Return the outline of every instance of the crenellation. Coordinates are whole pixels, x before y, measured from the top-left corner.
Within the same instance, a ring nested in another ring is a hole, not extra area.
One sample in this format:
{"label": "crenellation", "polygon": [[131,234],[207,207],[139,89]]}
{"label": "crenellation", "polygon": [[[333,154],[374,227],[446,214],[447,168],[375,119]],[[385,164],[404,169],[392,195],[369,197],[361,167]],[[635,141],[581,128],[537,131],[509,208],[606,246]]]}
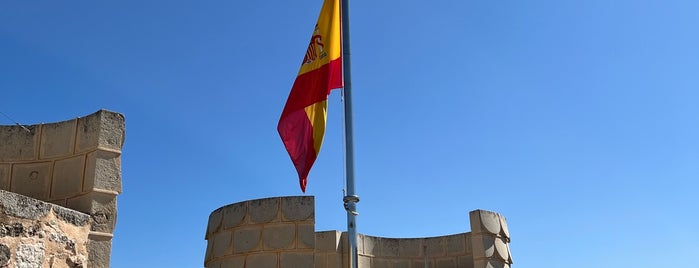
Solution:
{"label": "crenellation", "polygon": [[229,205],[222,208],[223,212],[223,228],[228,229],[236,227],[242,224],[246,218],[247,210],[247,206],[249,202],[243,202]]}
{"label": "crenellation", "polygon": [[47,124],[42,124],[41,129],[40,147],[39,154],[39,159],[50,159],[70,156],[74,154],[75,143],[77,123],[77,119]]}
{"label": "crenellation", "polygon": [[0,138],[3,142],[0,145],[0,162],[7,162],[30,161],[38,159],[39,149],[39,142],[41,125],[24,126],[24,128],[16,125],[10,126],[0,126]]}
{"label": "crenellation", "polygon": [[261,199],[253,200],[249,201],[248,208],[249,206],[248,214],[251,223],[267,223],[276,221],[280,221],[279,210],[279,198],[267,198],[265,199]]}

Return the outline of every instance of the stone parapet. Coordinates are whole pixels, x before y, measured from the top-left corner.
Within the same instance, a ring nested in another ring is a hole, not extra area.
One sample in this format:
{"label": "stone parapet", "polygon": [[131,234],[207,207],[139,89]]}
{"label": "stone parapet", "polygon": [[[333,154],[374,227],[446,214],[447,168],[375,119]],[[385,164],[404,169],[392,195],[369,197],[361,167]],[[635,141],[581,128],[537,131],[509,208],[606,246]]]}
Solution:
{"label": "stone parapet", "polygon": [[[331,231],[314,232],[314,214],[313,197],[305,196],[295,196],[252,200],[224,206],[211,213],[205,238],[208,242],[204,265],[208,268],[251,268],[284,267],[307,268],[338,268],[349,267],[348,263],[347,232]],[[512,262],[508,245],[510,236],[503,216],[493,212],[478,210],[470,212],[470,222],[473,232],[434,237],[416,238],[388,238],[358,234],[358,268],[425,268],[486,268],[509,267]]]}
{"label": "stone parapet", "polygon": [[5,190],[79,211],[91,216],[91,233],[88,245],[91,267],[108,267],[112,234],[116,225],[116,196],[122,192],[121,161],[121,151],[124,141],[125,134],[124,115],[104,110],[101,110],[88,116],[60,122],[27,126],[0,126],[0,190]]}

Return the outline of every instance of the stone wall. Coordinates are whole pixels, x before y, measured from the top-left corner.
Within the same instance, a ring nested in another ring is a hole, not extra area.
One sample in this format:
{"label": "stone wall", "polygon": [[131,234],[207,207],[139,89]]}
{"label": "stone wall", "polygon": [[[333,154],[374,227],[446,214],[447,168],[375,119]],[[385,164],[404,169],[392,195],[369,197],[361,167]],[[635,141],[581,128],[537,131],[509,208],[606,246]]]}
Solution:
{"label": "stone wall", "polygon": [[122,114],[101,110],[85,117],[54,123],[33,125],[24,127],[16,126],[0,126],[0,189],[5,190],[79,211],[90,215],[91,221],[88,247],[90,267],[108,267],[111,249],[111,241],[116,222],[117,211],[116,206],[116,196],[122,191],[121,176],[121,162],[120,158],[125,134],[124,118]]}
{"label": "stone wall", "polygon": [[15,267],[38,268],[42,267],[67,268],[86,267],[88,254],[87,245],[90,228],[89,224],[90,216],[86,214],[24,196],[0,190],[0,245],[0,267]]}
{"label": "stone wall", "polygon": [[[219,208],[211,214],[205,238],[208,242],[204,265],[208,268],[265,268],[270,267],[319,268],[337,268],[348,267],[347,233],[336,231],[314,232],[314,200],[312,196],[297,196],[295,197],[277,197],[240,202]],[[437,237],[419,238],[390,238],[358,235],[359,268],[424,268],[426,259],[428,267],[447,268],[509,268],[512,262],[509,250],[509,233],[504,217],[496,213],[482,210],[470,211],[470,223],[472,232]]]}

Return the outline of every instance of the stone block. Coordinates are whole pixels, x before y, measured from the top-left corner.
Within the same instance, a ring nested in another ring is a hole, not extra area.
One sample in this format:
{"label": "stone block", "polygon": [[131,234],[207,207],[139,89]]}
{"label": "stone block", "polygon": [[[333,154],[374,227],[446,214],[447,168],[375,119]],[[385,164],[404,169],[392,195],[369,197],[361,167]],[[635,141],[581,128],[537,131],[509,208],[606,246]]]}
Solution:
{"label": "stone block", "polygon": [[205,239],[208,239],[213,233],[218,232],[220,227],[222,223],[223,213],[223,209],[217,209],[210,214],[206,232]]}
{"label": "stone block", "polygon": [[445,237],[446,243],[446,247],[447,255],[452,256],[462,255],[466,254],[466,242],[465,235],[463,234],[456,234],[458,235],[453,235]]}
{"label": "stone block", "polygon": [[480,210],[476,210],[469,213],[472,233],[477,234],[482,232],[486,232],[492,234],[499,234],[501,230],[500,219],[499,214],[490,211]]}
{"label": "stone block", "polygon": [[268,267],[272,268],[273,267],[277,267],[278,261],[278,257],[277,253],[268,253],[264,254],[255,254],[247,256],[246,261],[246,267]]}
{"label": "stone block", "polygon": [[399,239],[385,238],[381,238],[380,240],[378,253],[379,251],[379,256],[386,257],[395,257],[399,256],[399,250],[400,246],[399,243]]}
{"label": "stone block", "polygon": [[371,268],[391,268],[391,261],[381,258],[374,258],[372,264]]}
{"label": "stone block", "polygon": [[58,206],[53,206],[53,211],[57,218],[62,220],[75,226],[84,226],[90,222],[90,216],[84,213]]}
{"label": "stone block", "polygon": [[211,267],[207,264],[213,257],[213,252],[212,254],[213,248],[213,239],[208,239],[207,242],[207,246],[205,254],[205,258],[204,262],[206,267]]}
{"label": "stone block", "polygon": [[418,257],[422,256],[423,249],[422,246],[422,239],[398,239],[399,248],[398,249],[398,255],[402,257]]}
{"label": "stone block", "polygon": [[446,256],[445,251],[445,238],[443,237],[432,237],[424,240],[425,245],[427,246],[427,250],[429,254],[430,257],[441,257]]}
{"label": "stone block", "polygon": [[495,238],[494,241],[494,245],[496,253],[498,253],[493,256],[501,260],[506,263],[510,262],[509,261],[509,257],[510,255],[508,245],[500,238]]}
{"label": "stone block", "polygon": [[123,145],[125,132],[124,129],[124,116],[120,114],[104,110],[101,110],[93,114],[78,119],[76,150],[78,152],[87,152],[99,148],[116,151],[120,151]]}
{"label": "stone block", "polygon": [[378,242],[378,238],[376,237],[365,235],[360,235],[360,236],[362,243],[362,254],[364,254],[370,256],[376,256],[377,254],[376,250],[375,249]]}
{"label": "stone block", "polygon": [[285,224],[279,224],[265,225],[262,231],[263,242],[264,250],[292,249],[295,247],[296,229],[296,225],[292,223],[287,223]]}
{"label": "stone block", "polygon": [[484,258],[489,258],[494,256],[495,252],[495,238],[491,235],[484,234],[486,235],[472,235],[471,239],[472,241],[473,255],[475,259]]}
{"label": "stone block", "polygon": [[465,256],[461,256],[457,257],[457,263],[459,268],[474,268],[474,265],[473,256],[469,255]]}
{"label": "stone block", "polygon": [[10,179],[11,173],[11,165],[9,164],[0,164],[0,190],[4,190],[9,191],[10,189],[10,185],[11,177]]}
{"label": "stone block", "polygon": [[510,243],[510,235],[508,227],[506,221],[505,217],[503,215],[499,215],[501,228],[501,235],[506,238],[506,242]]}
{"label": "stone block", "polygon": [[[411,261],[412,268],[421,268],[425,267],[425,263],[424,259],[416,259]],[[433,260],[428,259],[428,267],[440,267],[435,265],[435,261]]]}
{"label": "stone block", "polygon": [[281,198],[282,204],[282,213],[285,221],[295,221],[314,220],[314,198],[311,196],[295,196],[291,197],[287,197]]}
{"label": "stone block", "polygon": [[[280,268],[314,268],[314,258],[312,252],[281,252],[279,259]],[[273,267],[271,266],[265,266],[268,267]]]}
{"label": "stone block", "polygon": [[106,268],[110,267],[111,244],[111,240],[96,240],[90,239],[87,244],[88,254],[88,263],[87,267],[96,268]]}
{"label": "stone block", "polygon": [[249,201],[249,209],[248,214],[250,217],[252,223],[266,223],[280,220],[279,219],[279,198],[269,198],[265,199],[261,199],[253,200]]}
{"label": "stone block", "polygon": [[315,224],[297,224],[297,233],[298,237],[297,244],[297,248],[302,249],[315,249]]}
{"label": "stone block", "polygon": [[212,252],[213,258],[217,258],[231,253],[231,247],[232,233],[230,232],[223,231],[213,235],[212,239],[213,241],[213,247]]}
{"label": "stone block", "polygon": [[228,257],[221,261],[221,268],[245,268],[245,257],[241,256],[237,256],[239,257]]}
{"label": "stone block", "polygon": [[338,253],[329,253],[327,254],[326,255],[326,260],[327,262],[325,267],[323,268],[343,268],[343,255]]}
{"label": "stone block", "polygon": [[82,193],[83,187],[83,180],[85,161],[85,157],[81,155],[76,157],[56,161],[53,168],[53,180],[51,192],[51,198],[61,198],[74,196]]}
{"label": "stone block", "polygon": [[247,212],[247,206],[248,202],[243,202],[239,203],[233,204],[223,207],[223,228],[226,229],[232,228],[238,226],[243,223]]}
{"label": "stone block", "polygon": [[49,198],[50,186],[52,174],[52,162],[38,162],[40,163],[18,164],[14,164],[13,166],[11,188],[12,192],[17,193],[42,200],[46,200]]}
{"label": "stone block", "polygon": [[235,230],[233,237],[233,250],[234,254],[243,253],[261,250],[261,243],[260,239],[262,230],[257,227],[248,227]]}
{"label": "stone block", "polygon": [[15,256],[16,262],[16,267],[37,267],[35,268],[42,267],[44,262],[44,258],[46,254],[44,245],[42,242],[27,244],[23,243],[19,245]]}
{"label": "stone block", "polygon": [[458,268],[457,263],[455,258],[440,258],[436,260],[437,266],[437,267],[444,268]]}
{"label": "stone block", "polygon": [[85,170],[85,182],[82,190],[86,192],[95,189],[114,191],[121,193],[122,191],[121,163],[120,154],[111,152],[98,150],[87,154],[87,158]]}
{"label": "stone block", "polygon": [[493,260],[487,259],[481,259],[479,260],[474,260],[474,268],[509,268],[509,265],[506,264],[500,261]]}
{"label": "stone block", "polygon": [[340,242],[341,233],[337,231],[326,231],[320,232],[315,233],[315,248],[316,252],[338,252],[338,249]]}
{"label": "stone block", "polygon": [[23,128],[19,126],[0,126],[0,153],[0,162],[15,161],[19,161],[36,160],[38,156],[38,145],[40,134],[39,136],[41,125],[34,125],[25,127],[31,131],[29,133]]}
{"label": "stone block", "polygon": [[116,195],[102,192],[92,192],[76,197],[67,199],[67,207],[88,214],[92,217],[91,231],[107,233],[112,233],[116,224],[117,212]]}
{"label": "stone block", "polygon": [[367,256],[358,256],[358,267],[367,268],[373,267],[372,266],[371,258]]}
{"label": "stone block", "polygon": [[72,120],[48,124],[44,124],[42,128],[40,152],[40,159],[63,157],[72,155],[74,151],[76,134],[77,120]]}
{"label": "stone block", "polygon": [[14,193],[0,190],[0,206],[3,209],[4,213],[10,216],[27,219],[37,220],[47,215],[51,210],[52,205],[29,197]]}
{"label": "stone block", "polygon": [[314,255],[314,267],[317,268],[327,268],[327,255],[322,253],[317,253],[315,254]]}
{"label": "stone block", "polygon": [[394,268],[410,268],[410,260],[406,259],[393,259],[391,267]]}

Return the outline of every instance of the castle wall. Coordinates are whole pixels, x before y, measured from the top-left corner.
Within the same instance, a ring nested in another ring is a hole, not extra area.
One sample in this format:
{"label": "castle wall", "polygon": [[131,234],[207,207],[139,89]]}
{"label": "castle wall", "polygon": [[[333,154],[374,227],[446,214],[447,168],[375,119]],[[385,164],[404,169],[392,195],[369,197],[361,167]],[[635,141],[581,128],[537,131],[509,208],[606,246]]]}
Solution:
{"label": "castle wall", "polygon": [[89,214],[91,219],[88,247],[90,267],[108,267],[111,249],[111,241],[116,222],[117,211],[116,196],[122,191],[120,158],[125,134],[124,118],[122,114],[101,110],[88,116],[67,121],[45,124],[40,124],[23,127],[17,126],[0,126],[0,183],[0,189],[23,195]]}
{"label": "castle wall", "polygon": [[[225,206],[214,211],[210,216],[205,238],[208,242],[204,265],[208,268],[253,268],[257,267],[336,268],[348,267],[347,233],[332,231],[314,232],[314,204],[312,196],[296,196],[294,197],[278,197],[246,201]],[[509,268],[512,261],[509,250],[509,233],[504,217],[496,213],[482,210],[470,211],[470,224],[472,232],[437,237],[417,238],[389,238],[364,235],[358,234],[358,267],[365,268],[424,268],[426,259],[428,267],[447,268]]]}

